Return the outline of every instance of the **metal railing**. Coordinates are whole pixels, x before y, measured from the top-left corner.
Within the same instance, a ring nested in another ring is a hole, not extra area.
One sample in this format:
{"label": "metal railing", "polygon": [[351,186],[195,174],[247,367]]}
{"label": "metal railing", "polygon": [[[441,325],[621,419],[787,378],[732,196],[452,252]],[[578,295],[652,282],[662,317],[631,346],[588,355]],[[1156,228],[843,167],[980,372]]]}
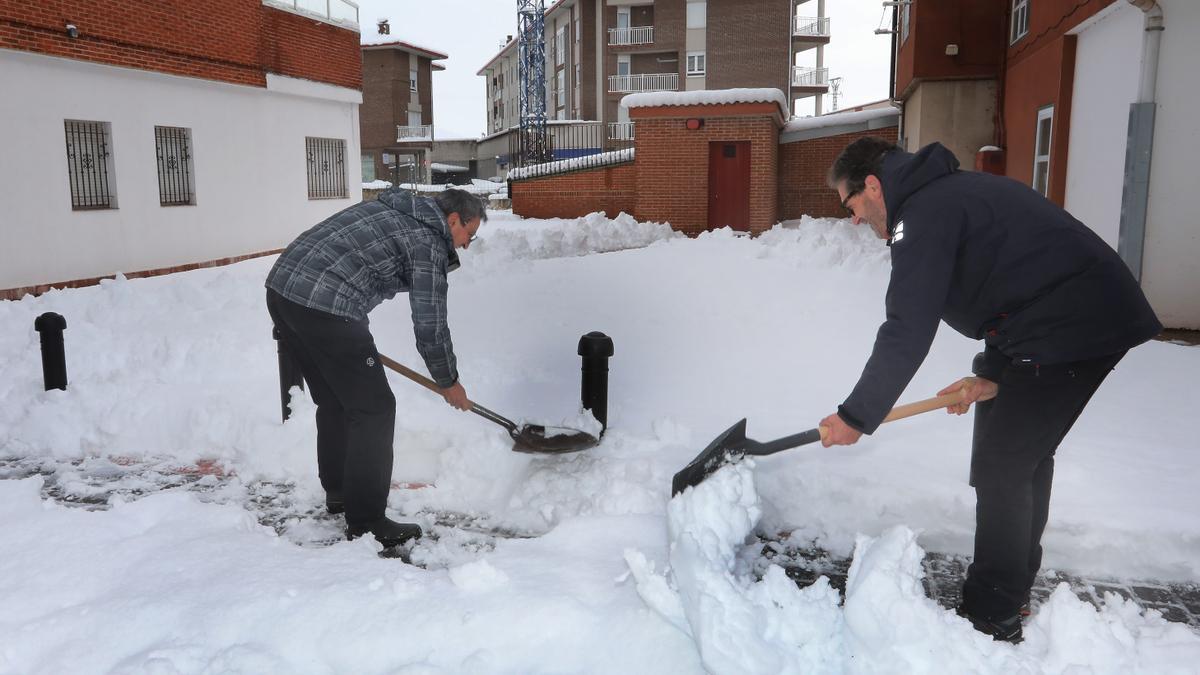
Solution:
{"label": "metal railing", "polygon": [[359,29],[359,6],[351,0],[262,0],[263,4],[282,7],[297,12],[315,16],[332,22]]}
{"label": "metal railing", "polygon": [[609,76],[609,93],[627,93],[665,91],[678,91],[679,77],[678,73],[660,73],[658,74],[643,74],[613,75]]}
{"label": "metal railing", "polygon": [[794,29],[793,33],[795,36],[812,37],[830,37],[830,18],[826,17],[810,17],[794,16]]}
{"label": "metal railing", "polygon": [[828,68],[817,68],[801,66],[794,66],[792,70],[792,80],[791,85],[794,87],[827,87],[829,83],[828,78]]}
{"label": "metal railing", "polygon": [[627,122],[625,123],[608,123],[608,139],[611,141],[630,141],[634,140],[634,122]]}
{"label": "metal railing", "polygon": [[397,142],[433,141],[433,125],[407,126],[403,126],[397,125]]}
{"label": "metal railing", "polygon": [[641,26],[637,27],[617,28],[609,28],[609,38],[608,45],[613,46],[647,44],[653,43],[654,39],[653,36],[654,30],[654,26]]}

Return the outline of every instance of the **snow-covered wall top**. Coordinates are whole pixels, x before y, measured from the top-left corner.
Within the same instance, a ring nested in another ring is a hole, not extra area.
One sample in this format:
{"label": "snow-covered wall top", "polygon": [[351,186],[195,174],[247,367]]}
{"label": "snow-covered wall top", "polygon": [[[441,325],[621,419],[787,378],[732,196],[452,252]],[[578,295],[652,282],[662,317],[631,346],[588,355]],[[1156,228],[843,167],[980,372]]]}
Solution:
{"label": "snow-covered wall top", "polygon": [[508,179],[515,180],[550,175],[585,168],[594,168],[632,161],[634,157],[634,148],[629,148],[623,150],[601,153],[525,167],[515,168],[509,172]]}
{"label": "snow-covered wall top", "polygon": [[787,99],[781,90],[774,88],[734,88],[719,90],[705,90],[678,92],[661,92],[630,94],[621,99],[621,105],[628,109],[643,107],[705,105],[769,102],[777,103],[782,111],[788,111]]}
{"label": "snow-covered wall top", "polygon": [[818,129],[827,127],[857,124],[890,117],[899,117],[899,112],[898,108],[889,108],[872,109],[860,111],[852,111],[835,113],[813,117],[800,118],[789,121],[785,126],[782,133]]}

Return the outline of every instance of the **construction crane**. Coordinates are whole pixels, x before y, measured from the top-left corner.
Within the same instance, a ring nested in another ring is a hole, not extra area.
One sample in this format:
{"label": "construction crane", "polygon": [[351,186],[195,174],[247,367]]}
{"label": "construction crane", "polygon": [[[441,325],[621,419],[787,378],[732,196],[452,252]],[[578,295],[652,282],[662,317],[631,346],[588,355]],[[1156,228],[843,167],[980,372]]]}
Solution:
{"label": "construction crane", "polygon": [[518,0],[519,112],[519,145],[520,165],[525,166],[549,161],[552,157],[547,128],[546,109],[545,52],[544,27],[544,0]]}

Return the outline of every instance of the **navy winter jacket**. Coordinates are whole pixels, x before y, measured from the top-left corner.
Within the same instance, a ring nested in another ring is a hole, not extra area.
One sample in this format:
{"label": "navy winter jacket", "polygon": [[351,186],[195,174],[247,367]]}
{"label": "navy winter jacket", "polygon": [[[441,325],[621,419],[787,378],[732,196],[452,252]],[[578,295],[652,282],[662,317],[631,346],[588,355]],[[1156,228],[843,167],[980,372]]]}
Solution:
{"label": "navy winter jacket", "polygon": [[985,340],[986,347],[976,373],[993,381],[1008,364],[1055,365],[1110,355],[1144,343],[1163,329],[1134,277],[1111,247],[1071,215],[1022,183],[1005,177],[959,170],[953,153],[935,142],[914,154],[893,150],[884,160],[880,178],[887,210],[892,272],[886,298],[886,320],[878,331],[873,351],[854,390],[838,410],[844,422],[861,431],[872,434],[890,410],[926,356],[940,319],[966,337]]}

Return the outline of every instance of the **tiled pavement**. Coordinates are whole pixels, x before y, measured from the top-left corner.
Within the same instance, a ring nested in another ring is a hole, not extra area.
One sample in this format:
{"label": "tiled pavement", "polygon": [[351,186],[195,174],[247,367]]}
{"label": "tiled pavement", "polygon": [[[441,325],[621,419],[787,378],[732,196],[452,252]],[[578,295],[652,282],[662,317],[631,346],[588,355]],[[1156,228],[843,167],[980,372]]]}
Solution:
{"label": "tiled pavement", "polygon": [[[340,539],[340,529],[318,504],[302,504],[293,499],[290,485],[265,482],[251,483],[229,491],[230,478],[215,463],[183,468],[168,462],[126,462],[103,458],[69,461],[0,457],[0,479],[18,479],[40,474],[44,479],[43,496],[61,503],[91,509],[106,509],[110,497],[118,494],[128,499],[167,489],[188,489],[219,501],[236,499],[256,514],[262,524],[273,528],[282,535],[296,524],[317,525],[316,530],[330,536],[304,541],[304,545],[325,545]],[[1034,608],[1060,583],[1066,582],[1076,595],[1098,606],[1107,592],[1135,601],[1139,606],[1161,612],[1164,618],[1200,629],[1200,583],[1170,583],[1157,581],[1083,577],[1053,572],[1039,577],[1033,591]],[[761,550],[748,552],[754,570],[761,573],[768,563],[779,564],[800,587],[812,583],[821,575],[827,576],[835,588],[844,591],[850,559],[836,557],[815,546],[761,539]],[[960,600],[960,586],[968,561],[965,557],[929,552],[924,559],[926,593],[944,607],[953,608]],[[434,525],[468,534],[467,544],[477,550],[488,550],[496,538],[529,537],[539,534],[492,528],[483,518],[450,513],[423,514]]]}

